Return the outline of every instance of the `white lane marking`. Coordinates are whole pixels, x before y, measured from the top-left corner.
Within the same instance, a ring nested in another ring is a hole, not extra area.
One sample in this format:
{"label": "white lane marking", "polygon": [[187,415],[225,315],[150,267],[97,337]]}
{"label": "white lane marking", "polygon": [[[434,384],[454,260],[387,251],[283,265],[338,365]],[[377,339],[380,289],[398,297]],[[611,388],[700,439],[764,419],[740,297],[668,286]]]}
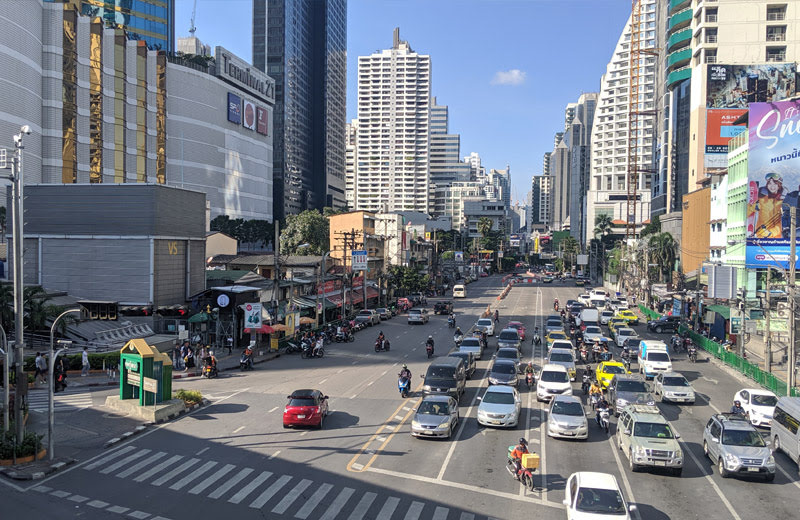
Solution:
{"label": "white lane marking", "polygon": [[368,382],[366,386],[368,387],[372,385],[374,382],[375,381],[371,381],[369,382]]}
{"label": "white lane marking", "polygon": [[389,497],[384,504],[376,518],[390,518],[399,504],[400,499],[395,497]]}
{"label": "white lane marking", "polygon": [[264,471],[231,497],[228,501],[229,503],[238,504],[270,477],[272,476],[272,472]]}
{"label": "white lane marking", "polygon": [[155,486],[159,486],[165,483],[173,478],[196,464],[201,459],[193,458],[159,478],[150,483]]}
{"label": "white lane marking", "polygon": [[141,457],[151,452],[151,450],[147,449],[143,449],[139,451],[120,460],[109,466],[105,468],[100,471],[101,474],[107,474],[111,473],[116,470]]}
{"label": "white lane marking", "polygon": [[256,500],[251,503],[249,507],[259,509],[265,504],[293,478],[287,475],[283,475],[265,490]]}
{"label": "white lane marking", "polygon": [[34,487],[33,490],[42,493],[47,493],[53,490],[51,488],[47,486],[36,486],[38,487]]}
{"label": "white lane marking", "polygon": [[395,417],[394,415],[394,419],[400,421],[401,421],[405,418],[404,417],[400,415],[396,415]]}
{"label": "white lane marking", "polygon": [[388,437],[379,436],[375,439],[379,442],[385,442],[387,438]]}
{"label": "white lane marking", "polygon": [[737,513],[731,504],[713,479],[710,474],[706,474],[703,469],[703,466],[699,460],[688,447],[683,447],[684,451],[688,454],[701,472],[703,472],[706,479],[712,486],[717,494],[732,516],[736,520],[741,520],[741,517]]}
{"label": "white lane marking", "polygon": [[55,490],[57,491],[53,491],[49,494],[58,498],[65,498],[70,496],[71,494],[72,493],[60,490]]}
{"label": "white lane marking", "polygon": [[105,502],[98,500],[95,500],[88,502],[87,505],[98,509],[107,507],[109,504]]}
{"label": "white lane marking", "polygon": [[319,504],[321,501],[333,487],[333,484],[324,483],[317,489],[294,516],[302,520],[308,519],[308,517]]}
{"label": "white lane marking", "polygon": [[127,515],[138,520],[142,520],[146,519],[151,516],[151,514],[146,512],[138,511],[138,510],[130,513]]}
{"label": "white lane marking", "polygon": [[342,374],[340,373],[344,372],[344,369],[341,369],[337,371],[337,374]]}
{"label": "white lane marking", "polygon": [[312,483],[312,481],[307,479],[303,479],[290,491],[284,497],[272,510],[273,513],[279,514],[283,514]]}
{"label": "white lane marking", "polygon": [[226,464],[226,465],[207,478],[196,485],[196,486],[189,490],[190,494],[196,495],[200,493],[206,489],[215,482],[221,478],[235,468],[235,465],[230,464]]}
{"label": "white lane marking", "polygon": [[[636,503],[636,500],[626,473],[626,469],[623,467],[618,450],[618,446],[614,442],[612,437],[609,437],[609,442],[611,446],[611,450],[617,465],[627,493],[629,502]],[[632,512],[638,520],[642,520],[638,509]]]}
{"label": "white lane marking", "polygon": [[381,376],[385,376],[388,372],[388,370],[386,370],[382,372],[381,375]]}
{"label": "white lane marking", "polygon": [[281,452],[281,450],[279,450],[269,456],[268,460],[271,460],[278,456]]}
{"label": "white lane marking", "polygon": [[172,457],[149,469],[143,473],[134,478],[134,481],[140,483],[153,476],[162,470],[180,461],[183,457],[179,455],[176,455]]}
{"label": "white lane marking", "polygon": [[716,385],[720,382],[718,380],[711,378],[705,377],[707,376],[702,376],[702,379],[715,385]]}
{"label": "white lane marking", "polygon": [[440,507],[436,507],[432,520],[446,520],[448,515],[449,510],[448,508]]}
{"label": "white lane marking", "polygon": [[[359,502],[348,518],[348,520],[362,520],[377,496],[377,494],[372,492],[368,492],[364,494]],[[353,464],[352,467],[355,468],[357,464]]]}
{"label": "white lane marking", "polygon": [[161,459],[167,454],[164,452],[157,452],[152,456],[115,475],[119,478],[125,478],[129,476],[143,468],[147,467],[151,465],[156,461]]}
{"label": "white lane marking", "polygon": [[208,461],[203,465],[199,468],[170,486],[170,490],[180,490],[191,482],[202,476],[218,464],[216,461]]}
{"label": "white lane marking", "polygon": [[306,430],[301,433],[300,432],[300,436],[304,436],[308,434],[309,432],[309,430]]}
{"label": "white lane marking", "polygon": [[134,446],[126,446],[126,447],[116,451],[104,456],[98,460],[84,467],[84,469],[88,470],[92,470],[112,460],[136,449]]}
{"label": "white lane marking", "polygon": [[278,408],[277,406],[272,408],[267,412],[270,413],[271,413],[277,410],[278,410],[279,406]]}
{"label": "white lane marking", "polygon": [[353,488],[345,487],[331,504],[323,515],[319,520],[335,520],[336,517],[346,504],[355,491]]}
{"label": "white lane marking", "polygon": [[351,467],[359,471],[363,469],[363,465],[357,463],[353,463]]}
{"label": "white lane marking", "polygon": [[475,519],[475,515],[471,513],[463,512],[462,512],[459,520],[473,520]]}
{"label": "white lane marking", "polygon": [[235,475],[229,480],[225,482],[218,488],[209,495],[208,494],[208,498],[217,499],[221,497],[242,480],[255,470],[251,468],[245,468]]}
{"label": "white lane marking", "polygon": [[107,511],[118,514],[122,514],[131,509],[129,508],[118,506],[111,506],[106,509]]}
{"label": "white lane marking", "polygon": [[210,447],[206,447],[197,452],[197,455],[200,455],[204,453],[210,449]]}
{"label": "white lane marking", "polygon": [[410,411],[411,409],[410,407],[404,406],[402,409],[406,411]]}
{"label": "white lane marking", "polygon": [[798,483],[795,479],[776,462],[776,466],[777,470],[781,472],[787,479],[790,483],[799,488],[800,488],[800,483]]}
{"label": "white lane marking", "polygon": [[414,501],[408,509],[406,514],[403,520],[418,520],[421,514],[424,507],[424,503],[416,501]]}
{"label": "white lane marking", "polygon": [[326,378],[320,381],[319,382],[320,385],[325,384],[323,383],[327,382],[328,378]]}
{"label": "white lane marking", "polygon": [[233,431],[232,433],[235,434],[244,429],[246,427],[244,426],[240,426],[240,427]]}

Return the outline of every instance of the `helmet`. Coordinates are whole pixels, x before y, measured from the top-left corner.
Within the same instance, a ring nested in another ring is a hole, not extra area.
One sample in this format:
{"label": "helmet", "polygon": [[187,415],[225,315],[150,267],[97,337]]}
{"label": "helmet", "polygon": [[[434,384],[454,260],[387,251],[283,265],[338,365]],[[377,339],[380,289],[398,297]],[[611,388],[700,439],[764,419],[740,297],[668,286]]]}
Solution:
{"label": "helmet", "polygon": [[532,366],[532,361],[529,361],[528,366]]}
{"label": "helmet", "polygon": [[741,404],[739,400],[735,400],[734,403],[734,404],[738,406],[739,405]]}
{"label": "helmet", "polygon": [[428,339],[433,339],[432,336],[433,335],[429,335]]}
{"label": "helmet", "polygon": [[527,442],[524,438],[520,438],[519,440],[519,444],[525,446],[527,446]]}
{"label": "helmet", "polygon": [[407,364],[403,364],[402,367],[403,369],[407,369]]}

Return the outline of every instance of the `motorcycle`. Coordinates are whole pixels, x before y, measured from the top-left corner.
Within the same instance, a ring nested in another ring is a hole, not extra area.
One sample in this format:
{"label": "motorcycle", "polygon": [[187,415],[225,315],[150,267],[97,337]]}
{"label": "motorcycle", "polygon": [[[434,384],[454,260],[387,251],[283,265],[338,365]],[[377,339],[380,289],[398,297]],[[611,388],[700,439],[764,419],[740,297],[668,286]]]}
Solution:
{"label": "motorcycle", "polygon": [[535,382],[534,380],[534,376],[533,372],[528,372],[530,373],[526,373],[526,383],[529,390],[533,387]]}
{"label": "motorcycle", "polygon": [[454,341],[457,346],[460,346],[462,342],[463,338],[463,334],[455,334],[453,338]]}
{"label": "motorcycle", "polygon": [[601,397],[597,394],[592,394],[590,398],[591,404],[592,409],[595,409],[598,402],[599,402],[600,398]]}
{"label": "motorcycle", "polygon": [[599,427],[601,427],[607,433],[609,432],[610,414],[608,408],[601,408],[596,411],[600,415],[596,417],[596,421]]}
{"label": "motorcycle", "polygon": [[202,371],[202,376],[208,378],[208,379],[218,377],[218,371],[217,366],[210,363],[204,363]]}
{"label": "motorcycle", "polygon": [[322,358],[324,355],[324,347],[316,347],[307,341],[306,343],[303,343],[301,354],[301,358],[309,358],[317,357]]}
{"label": "motorcycle", "polygon": [[514,447],[510,446],[508,452],[506,469],[512,477],[519,480],[523,485],[533,491],[534,489],[534,482],[533,473],[536,468],[527,468],[520,466],[520,469],[517,473],[514,461],[511,457],[511,453]]}
{"label": "motorcycle", "polygon": [[254,370],[254,365],[252,355],[249,355],[243,352],[240,358],[240,370]]}
{"label": "motorcycle", "polygon": [[380,340],[376,340],[375,342],[374,349],[375,347],[375,352],[388,351],[390,350],[390,342],[386,339],[385,339],[381,342]]}
{"label": "motorcycle", "polygon": [[582,383],[581,387],[584,394],[584,395],[588,394],[590,386],[590,379],[588,375],[584,374],[582,378]]}
{"label": "motorcycle", "polygon": [[541,338],[539,334],[537,333],[536,332],[533,336],[533,342],[535,345],[539,345],[541,342]]}
{"label": "motorcycle", "polygon": [[347,331],[337,332],[334,338],[335,341],[340,343],[343,342],[350,342],[354,341],[354,334],[349,330]]}
{"label": "motorcycle", "polygon": [[455,321],[456,320],[452,318],[448,318],[448,327],[451,328],[455,328],[456,324]]}
{"label": "motorcycle", "polygon": [[696,363],[697,361],[697,351],[696,347],[693,345],[689,347],[688,351],[688,355],[689,359],[692,363]]}
{"label": "motorcycle", "polygon": [[427,357],[430,358],[433,356],[434,350],[434,346],[430,343],[426,343],[426,349]]}
{"label": "motorcycle", "polygon": [[631,361],[630,356],[626,357],[623,357],[622,361],[626,371],[629,372],[631,371]]}
{"label": "motorcycle", "polygon": [[410,378],[406,377],[399,377],[398,384],[398,388],[400,393],[403,398],[408,398],[410,391]]}
{"label": "motorcycle", "polygon": [[302,351],[301,347],[295,343],[289,342],[287,342],[287,345],[285,349],[285,353],[288,354],[297,353]]}

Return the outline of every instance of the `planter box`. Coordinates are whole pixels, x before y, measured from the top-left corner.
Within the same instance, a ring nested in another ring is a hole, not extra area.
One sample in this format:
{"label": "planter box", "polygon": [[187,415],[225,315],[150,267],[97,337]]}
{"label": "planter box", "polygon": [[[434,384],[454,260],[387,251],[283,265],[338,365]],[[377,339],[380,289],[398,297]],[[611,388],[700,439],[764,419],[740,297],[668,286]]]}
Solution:
{"label": "planter box", "polygon": [[[24,457],[18,457],[16,460],[16,464],[22,464],[32,462],[35,460],[43,460],[47,453],[47,449],[43,449],[35,455],[31,455]],[[14,459],[0,459],[0,466],[10,466],[14,464]]]}

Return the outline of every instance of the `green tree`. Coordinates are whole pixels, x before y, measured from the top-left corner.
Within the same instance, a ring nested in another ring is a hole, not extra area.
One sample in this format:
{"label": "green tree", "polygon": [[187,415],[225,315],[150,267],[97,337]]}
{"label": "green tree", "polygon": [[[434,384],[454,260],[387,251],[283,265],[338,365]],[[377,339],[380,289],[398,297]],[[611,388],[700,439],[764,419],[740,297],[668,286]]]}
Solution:
{"label": "green tree", "polygon": [[594,235],[597,239],[597,237],[602,238],[610,234],[612,230],[612,220],[610,216],[606,214],[600,214],[596,216],[595,221]]}
{"label": "green tree", "polygon": [[[287,216],[286,223],[280,235],[280,254],[285,255],[305,254],[310,255],[321,255],[329,250],[329,220],[317,210],[306,210],[299,214]],[[298,246],[308,244],[310,245],[299,250]]]}
{"label": "green tree", "polygon": [[488,236],[493,226],[493,222],[490,218],[486,217],[481,217],[477,223],[477,229],[484,239]]}
{"label": "green tree", "polygon": [[389,267],[388,276],[389,284],[394,287],[398,287],[404,289],[406,293],[419,292],[424,290],[430,285],[430,277],[427,275],[422,275],[416,268],[408,266],[400,266],[394,265]]}
{"label": "green tree", "polygon": [[576,239],[570,235],[563,240],[561,244],[561,250],[563,251],[564,265],[565,269],[571,270],[577,260],[576,255],[578,254],[580,247]]}
{"label": "green tree", "polygon": [[648,224],[643,227],[640,233],[640,237],[646,237],[644,236],[660,233],[661,231],[660,216],[654,216]]}
{"label": "green tree", "polygon": [[648,242],[652,262],[658,265],[659,279],[660,283],[669,280],[669,276],[674,267],[677,254],[677,244],[671,234],[667,232],[663,232],[651,236]]}
{"label": "green tree", "polygon": [[454,260],[455,258],[455,252],[453,251],[444,251],[441,256],[442,260]]}

